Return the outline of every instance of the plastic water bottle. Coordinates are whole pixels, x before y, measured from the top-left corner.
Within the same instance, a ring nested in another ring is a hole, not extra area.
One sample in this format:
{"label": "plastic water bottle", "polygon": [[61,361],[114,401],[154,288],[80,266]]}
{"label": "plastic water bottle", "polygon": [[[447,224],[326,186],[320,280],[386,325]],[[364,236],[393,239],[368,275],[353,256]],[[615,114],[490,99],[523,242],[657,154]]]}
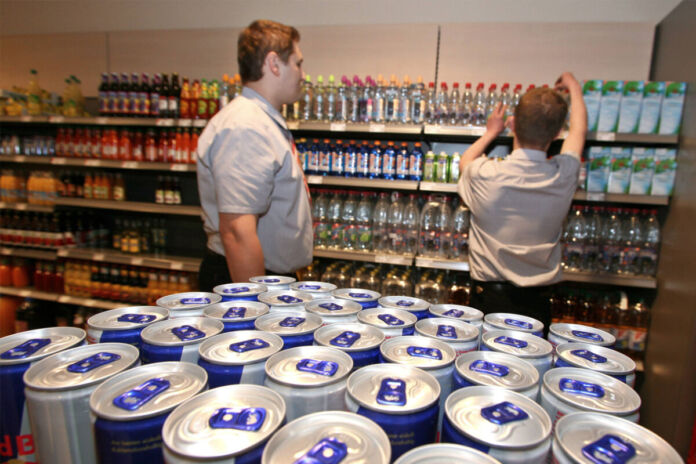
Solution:
{"label": "plastic water bottle", "polygon": [[410,99],[411,103],[411,122],[415,124],[421,124],[425,121],[426,107],[425,87],[423,83],[422,76],[418,76],[417,82],[413,88]]}
{"label": "plastic water bottle", "polygon": [[460,124],[462,117],[462,113],[461,108],[462,104],[460,92],[459,87],[459,82],[454,82],[452,92],[450,93],[448,102],[447,107],[447,119],[445,123],[452,125],[456,125]]}
{"label": "plastic water bottle", "polygon": [[420,142],[414,143],[414,147],[409,156],[409,176],[410,180],[415,181],[421,181],[423,178],[423,166],[424,158]]}
{"label": "plastic water bottle", "polygon": [[578,271],[582,269],[583,251],[587,230],[583,213],[582,207],[577,205],[572,207],[572,211],[567,221],[565,231],[565,243],[563,249],[563,261],[566,269],[573,271]]}
{"label": "plastic water bottle", "polygon": [[450,197],[445,197],[441,203],[438,210],[439,214],[437,220],[436,226],[439,231],[440,248],[438,252],[438,257],[443,258],[450,258],[452,251],[452,211],[449,205],[450,201]]}
{"label": "plastic water bottle", "polygon": [[320,159],[320,148],[318,139],[313,139],[312,144],[308,148],[308,174],[315,175],[319,173]]}
{"label": "plastic water bottle", "polygon": [[330,229],[329,237],[326,245],[331,248],[340,248],[342,245],[343,230],[342,215],[342,192],[338,191],[334,191],[328,204],[327,215],[327,219]]}
{"label": "plastic water bottle", "polygon": [[454,152],[449,159],[449,183],[458,183],[460,174],[460,170],[459,166],[460,164],[461,156],[458,152]]}
{"label": "plastic water bottle", "polygon": [[344,152],[345,152],[345,148],[342,140],[337,140],[336,143],[331,145],[331,165],[330,174],[334,176],[343,176],[345,172],[345,167],[344,163],[345,159]]}
{"label": "plastic water bottle", "polygon": [[436,156],[435,162],[434,181],[441,183],[447,183],[449,180],[449,165],[450,159],[446,152],[442,151]]}
{"label": "plastic water bottle", "polygon": [[514,89],[512,95],[511,100],[512,114],[514,114],[514,110],[517,106],[519,103],[522,93],[522,86],[521,84],[517,84]]}
{"label": "plastic water bottle", "polygon": [[421,212],[420,219],[420,231],[419,238],[418,255],[426,257],[437,257],[440,248],[439,241],[439,231],[437,225],[440,203],[436,201],[434,196],[430,195]]}
{"label": "plastic water bottle", "polygon": [[328,221],[328,204],[329,202],[325,190],[318,190],[319,196],[313,201],[314,242],[314,247],[324,248],[328,245],[330,228]]}
{"label": "plastic water bottle", "polygon": [[602,230],[600,235],[602,240],[601,251],[601,271],[615,274],[619,272],[620,267],[623,241],[621,236],[622,228],[621,219],[618,208],[610,208],[608,212],[608,216],[603,223]]}
{"label": "plastic water bottle", "polygon": [[639,255],[641,246],[644,241],[642,224],[638,214],[639,210],[634,208],[626,211],[623,221],[623,230],[622,235],[624,242],[620,271],[623,274],[635,275],[640,273],[640,262]]}
{"label": "plastic water bottle", "polygon": [[301,94],[300,101],[300,105],[301,121],[310,121],[312,118],[313,92],[313,88],[310,75],[306,75]]}
{"label": "plastic water bottle", "polygon": [[344,151],[344,177],[356,177],[358,173],[358,150],[355,144],[355,141],[351,140],[347,146]]}
{"label": "plastic water bottle", "polygon": [[461,114],[460,123],[463,125],[474,124],[470,121],[472,120],[473,104],[473,95],[471,89],[471,83],[467,82],[465,85],[465,89],[462,96],[461,109]]}
{"label": "plastic water bottle", "polygon": [[366,101],[362,101],[363,93],[363,83],[356,74],[353,78],[353,84],[351,88],[351,122],[357,122],[361,121],[360,117],[361,111],[361,104],[366,105]]}
{"label": "plastic water bottle", "polygon": [[649,211],[649,215],[644,224],[643,243],[640,252],[640,273],[649,276],[655,276],[657,270],[658,252],[660,241],[660,225],[657,216],[657,211],[654,209]]}
{"label": "plastic water bottle", "polygon": [[372,248],[373,235],[372,228],[372,207],[371,192],[362,192],[360,201],[358,204],[356,214],[356,233],[357,239],[355,243],[354,248],[358,250],[371,250]]}
{"label": "plastic water bottle", "polygon": [[399,192],[394,192],[392,195],[392,200],[388,210],[388,231],[389,251],[396,253],[403,253],[404,245],[403,220],[404,206]]}
{"label": "plastic water bottle", "polygon": [[584,211],[586,229],[585,238],[585,244],[583,249],[582,270],[589,272],[598,272],[600,268],[601,213],[602,207],[595,206],[591,208],[586,207]]}
{"label": "plastic water bottle", "polygon": [[357,173],[356,177],[363,178],[369,177],[369,166],[370,150],[368,146],[367,141],[363,141],[357,151]]}
{"label": "plastic water bottle", "polygon": [[425,115],[424,117],[427,124],[437,124],[437,94],[433,82],[429,82],[425,99],[426,99],[425,110]]}
{"label": "plastic water bottle", "polygon": [[393,141],[388,141],[387,145],[382,154],[382,163],[381,176],[382,178],[391,180],[395,178],[396,172],[396,153]]}
{"label": "plastic water bottle", "polygon": [[436,97],[436,105],[435,112],[434,116],[436,124],[444,125],[448,123],[449,119],[449,95],[447,83],[441,82],[440,89]]}
{"label": "plastic water bottle", "polygon": [[351,84],[347,77],[344,75],[341,80],[341,84],[338,89],[336,103],[336,121],[347,122],[350,116],[350,100]]}
{"label": "plastic water bottle", "polygon": [[324,176],[330,175],[331,167],[331,152],[330,143],[329,139],[324,139],[322,143],[318,144],[319,160],[318,174]]}
{"label": "plastic water bottle", "polygon": [[486,97],[484,91],[484,83],[479,83],[477,87],[476,92],[473,99],[472,107],[472,111],[470,120],[470,124],[477,126],[485,126],[486,122]]}
{"label": "plastic water bottle", "polygon": [[382,173],[382,149],[380,141],[375,141],[373,146],[371,147],[369,155],[369,172],[368,177],[371,179],[376,179],[381,177]]}
{"label": "plastic water bottle", "polygon": [[426,182],[434,182],[435,180],[436,162],[435,155],[430,149],[424,157],[423,165],[423,169],[422,180]]}
{"label": "plastic water bottle", "polygon": [[395,177],[399,180],[405,180],[409,178],[409,158],[408,145],[406,142],[402,142],[396,153]]}
{"label": "plastic water bottle", "polygon": [[385,121],[391,123],[398,123],[400,111],[399,105],[400,101],[398,84],[396,76],[393,73],[390,78],[390,82],[385,91]]}
{"label": "plastic water bottle", "polygon": [[318,75],[316,83],[314,87],[313,106],[313,117],[318,121],[323,121],[325,117],[325,92],[323,80],[323,75]]}
{"label": "plastic water bottle", "polygon": [[410,79],[408,75],[405,75],[401,86],[399,90],[399,110],[398,119],[402,124],[406,124],[411,122],[411,95],[412,91]]}
{"label": "plastic water bottle", "polygon": [[[488,93],[486,99],[486,120],[488,119],[494,110],[497,105],[499,101],[497,90],[497,85],[492,83],[489,87]],[[485,126],[485,121],[484,124]]]}
{"label": "plastic water bottle", "polygon": [[373,81],[371,76],[367,76],[365,81],[365,85],[360,89],[359,106],[359,121],[367,123],[371,121],[372,117],[373,105]]}
{"label": "plastic water bottle", "polygon": [[501,88],[501,91],[499,95],[498,100],[505,108],[504,117],[505,121],[510,116],[514,114],[514,108],[512,105],[512,96],[509,90],[510,85],[506,81]]}
{"label": "plastic water bottle", "polygon": [[372,120],[376,122],[381,123],[385,121],[386,95],[386,89],[384,79],[382,75],[378,75],[376,84],[374,89]]}
{"label": "plastic water bottle", "polygon": [[334,75],[329,75],[328,83],[325,89],[325,108],[324,112],[326,120],[330,122],[337,120],[336,108],[337,96],[337,89],[335,85],[335,79]]}
{"label": "plastic water bottle", "polygon": [[468,243],[470,218],[469,211],[465,204],[460,201],[453,214],[452,227],[452,238],[451,259],[460,259],[468,255]]}
{"label": "plastic water bottle", "polygon": [[358,203],[357,196],[357,192],[350,191],[347,195],[342,207],[341,214],[342,232],[341,247],[343,249],[350,250],[355,249],[357,241],[357,231],[356,216]]}
{"label": "plastic water bottle", "polygon": [[381,192],[379,196],[372,215],[373,239],[373,247],[376,252],[385,252],[389,251],[389,239],[388,220],[389,200],[387,192]]}
{"label": "plastic water bottle", "polygon": [[403,240],[402,238],[403,248],[401,253],[406,254],[415,254],[418,250],[418,244],[420,217],[420,211],[418,206],[416,194],[409,194],[408,203],[405,205],[402,220],[402,230]]}

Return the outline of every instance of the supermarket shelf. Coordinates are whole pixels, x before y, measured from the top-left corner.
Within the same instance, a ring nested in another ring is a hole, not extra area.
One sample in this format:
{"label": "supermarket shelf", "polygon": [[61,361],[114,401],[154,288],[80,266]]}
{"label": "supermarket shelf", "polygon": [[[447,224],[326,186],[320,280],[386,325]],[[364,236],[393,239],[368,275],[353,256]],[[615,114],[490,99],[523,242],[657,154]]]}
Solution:
{"label": "supermarket shelf", "polygon": [[149,170],[162,171],[196,172],[196,164],[169,163],[109,160],[40,156],[14,155],[0,155],[0,162],[52,165],[59,166],[78,166],[117,169]]}
{"label": "supermarket shelf", "polygon": [[651,289],[657,289],[657,281],[655,277],[635,276],[627,276],[607,274],[602,274],[588,273],[564,271],[563,276],[563,280],[567,282],[578,282],[609,285]]}
{"label": "supermarket shelf", "polygon": [[127,303],[92,299],[40,291],[30,288],[20,288],[0,286],[0,294],[11,296],[26,297],[47,301],[104,309],[114,309],[129,305]]}
{"label": "supermarket shelf", "polygon": [[347,178],[335,176],[330,176],[308,175],[307,179],[308,185],[322,185],[365,188],[384,189],[407,190],[414,191],[418,189],[418,181],[376,179],[354,178]]}
{"label": "supermarket shelf", "polygon": [[356,123],[334,122],[333,123],[312,121],[306,122],[291,121],[287,123],[289,130],[328,132],[370,133],[387,134],[403,134],[410,135],[422,133],[423,126],[418,124],[407,124],[403,125],[395,124],[373,123]]}
{"label": "supermarket shelf", "polygon": [[437,269],[461,271],[469,271],[469,264],[467,258],[463,260],[453,260],[432,258],[420,257],[415,257],[415,263],[416,267],[423,268]]}
{"label": "supermarket shelf", "polygon": [[679,135],[642,134],[634,133],[593,132],[589,132],[586,136],[586,140],[591,141],[598,141],[645,144],[678,144]]}
{"label": "supermarket shelf", "polygon": [[47,116],[0,116],[0,123],[6,122],[11,123],[48,123],[49,117]]}
{"label": "supermarket shelf", "polygon": [[448,183],[426,182],[420,182],[419,190],[429,192],[437,192],[452,193],[456,193],[458,184],[454,183]]}
{"label": "supermarket shelf", "polygon": [[367,262],[400,265],[409,266],[413,264],[414,256],[410,255],[400,255],[394,254],[378,253],[367,251],[352,251],[342,250],[320,249],[315,248],[313,253],[314,257],[346,260]]}
{"label": "supermarket shelf", "polygon": [[200,216],[202,211],[201,207],[197,206],[175,205],[162,204],[138,202],[98,200],[75,198],[60,198],[56,199],[56,205],[86,208],[92,208],[116,210],[120,210],[132,212],[137,212],[191,216]]}
{"label": "supermarket shelf", "polygon": [[201,259],[196,258],[156,255],[144,254],[132,255],[111,250],[102,250],[71,248],[62,248],[57,251],[57,256],[63,258],[69,258],[90,261],[104,262],[129,265],[190,272],[197,272],[200,265]]}
{"label": "supermarket shelf", "polygon": [[[429,135],[444,135],[451,136],[474,137],[478,137],[484,134],[486,129],[485,127],[469,126],[443,126],[426,124],[424,127],[424,134]],[[513,139],[509,136],[501,136],[500,139]]]}
{"label": "supermarket shelf", "polygon": [[89,117],[68,117],[56,115],[57,116],[0,116],[0,123],[38,123],[61,124],[95,125],[112,126],[130,126],[153,127],[203,127],[207,124],[207,120],[178,119],[166,118],[147,118],[125,117],[103,117],[99,116]]}
{"label": "supermarket shelf", "polygon": [[22,211],[36,212],[40,212],[49,213],[54,211],[54,205],[38,205],[26,203],[14,203],[0,202],[0,209],[6,209]]}
{"label": "supermarket shelf", "polygon": [[630,194],[615,194],[599,192],[595,192],[577,191],[574,196],[574,200],[579,201],[609,202],[614,203],[625,203],[649,205],[665,206],[669,204],[669,196],[634,195]]}
{"label": "supermarket shelf", "polygon": [[57,253],[55,249],[42,249],[8,246],[0,246],[0,255],[44,260],[55,260],[57,256]]}

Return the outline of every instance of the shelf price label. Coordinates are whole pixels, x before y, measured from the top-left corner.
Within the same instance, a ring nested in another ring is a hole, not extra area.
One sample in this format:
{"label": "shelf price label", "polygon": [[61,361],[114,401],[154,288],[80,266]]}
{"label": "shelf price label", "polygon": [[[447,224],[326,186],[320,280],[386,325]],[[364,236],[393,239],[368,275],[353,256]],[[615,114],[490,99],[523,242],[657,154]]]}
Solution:
{"label": "shelf price label", "polygon": [[54,165],[64,165],[67,163],[67,159],[65,158],[52,158],[51,160],[51,164]]}
{"label": "shelf price label", "polygon": [[369,132],[374,133],[381,133],[385,132],[386,128],[385,124],[382,124],[370,123],[369,128]]}
{"label": "shelf price label", "polygon": [[99,125],[105,125],[109,124],[109,118],[107,117],[98,117],[95,119],[95,123]]}
{"label": "shelf price label", "polygon": [[126,161],[121,164],[122,169],[123,168],[130,169],[137,169],[139,166],[138,162],[134,161]]}
{"label": "shelf price label", "polygon": [[307,183],[310,184],[322,184],[323,182],[323,176],[314,175],[311,175],[307,176]]}
{"label": "shelf price label", "polygon": [[374,262],[377,263],[389,264],[400,265],[409,265],[412,263],[413,257],[410,256],[400,255],[380,254],[376,254]]}
{"label": "shelf price label", "polygon": [[190,165],[179,163],[174,163],[170,165],[170,170],[173,171],[187,171],[189,170],[188,166]]}
{"label": "shelf price label", "polygon": [[165,118],[163,119],[158,119],[155,121],[155,125],[159,127],[170,127],[174,126],[174,119]]}
{"label": "shelf price label", "polygon": [[95,167],[101,166],[102,164],[100,160],[92,159],[88,159],[84,161],[84,165],[86,166]]}
{"label": "shelf price label", "polygon": [[132,258],[131,261],[131,265],[137,266],[141,266],[143,263],[143,258]]}
{"label": "shelf price label", "polygon": [[288,128],[288,130],[298,130],[299,126],[299,122],[295,121],[293,122],[288,122],[286,123]]}
{"label": "shelf price label", "polygon": [[599,141],[604,141],[611,142],[615,141],[616,137],[616,134],[612,132],[597,132],[596,135],[596,140]]}
{"label": "shelf price label", "polygon": [[587,200],[590,201],[606,201],[606,194],[603,192],[587,192]]}
{"label": "shelf price label", "polygon": [[49,118],[49,122],[52,123],[60,124],[65,122],[65,117],[63,116],[50,116]]}
{"label": "shelf price label", "polygon": [[345,132],[346,130],[346,123],[337,123],[335,122],[330,124],[330,130],[336,132]]}

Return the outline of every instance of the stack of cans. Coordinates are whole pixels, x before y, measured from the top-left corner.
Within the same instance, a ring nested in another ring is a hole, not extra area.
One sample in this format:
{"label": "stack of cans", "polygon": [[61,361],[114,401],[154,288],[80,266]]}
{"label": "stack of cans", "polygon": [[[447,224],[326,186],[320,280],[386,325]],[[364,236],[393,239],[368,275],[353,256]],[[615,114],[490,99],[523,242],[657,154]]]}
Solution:
{"label": "stack of cans", "polygon": [[171,318],[202,316],[204,308],[210,305],[218,303],[223,300],[219,294],[204,292],[188,292],[169,295],[159,298],[156,302],[157,306],[168,309]]}
{"label": "stack of cans", "polygon": [[214,304],[206,307],[203,312],[203,316],[215,319],[223,323],[223,331],[228,332],[238,330],[253,330],[255,321],[259,317],[268,313],[269,309],[268,305],[257,301],[237,300],[231,300]]}
{"label": "stack of cans", "polygon": [[258,296],[263,293],[269,291],[268,287],[265,285],[257,283],[230,283],[214,287],[213,292],[221,296],[223,302],[230,301],[258,301]]}
{"label": "stack of cans", "polygon": [[131,344],[139,348],[142,344],[141,333],[143,329],[153,323],[168,319],[170,311],[162,307],[144,306],[137,306],[114,309],[97,314],[88,319],[87,343],[96,343],[115,342]]}

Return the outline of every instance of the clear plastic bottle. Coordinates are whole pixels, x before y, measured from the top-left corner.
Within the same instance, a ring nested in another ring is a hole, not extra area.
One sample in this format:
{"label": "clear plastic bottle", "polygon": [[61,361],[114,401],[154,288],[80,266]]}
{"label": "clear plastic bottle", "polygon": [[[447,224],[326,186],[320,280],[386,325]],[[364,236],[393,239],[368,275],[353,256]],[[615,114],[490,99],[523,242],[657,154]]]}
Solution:
{"label": "clear plastic bottle", "polygon": [[399,88],[396,75],[392,74],[390,78],[390,82],[385,91],[385,121],[391,123],[397,123],[399,119],[400,108],[399,107],[400,100],[399,95]]}
{"label": "clear plastic bottle", "polygon": [[354,246],[356,250],[371,250],[373,242],[372,219],[372,202],[371,198],[372,194],[369,192],[361,192],[361,198],[356,211],[356,231],[357,239]]}
{"label": "clear plastic bottle", "polygon": [[374,89],[372,120],[376,122],[381,123],[385,122],[386,96],[386,88],[383,76],[380,74],[377,79],[376,85]]}
{"label": "clear plastic bottle", "polygon": [[622,234],[624,242],[620,271],[621,274],[635,275],[640,273],[641,266],[639,257],[641,246],[644,241],[644,237],[643,226],[640,220],[638,209],[630,209],[625,216],[623,222],[623,232]]}
{"label": "clear plastic bottle", "polygon": [[459,203],[454,211],[452,222],[452,239],[451,258],[459,260],[468,256],[468,245],[470,218],[469,210],[463,202],[459,200]]}
{"label": "clear plastic bottle", "polygon": [[328,210],[328,198],[325,190],[319,190],[317,196],[313,202],[313,214],[314,236],[314,246],[320,248],[325,248],[328,244],[329,235]]}
{"label": "clear plastic bottle", "polygon": [[425,121],[426,109],[426,105],[425,88],[423,82],[422,76],[418,76],[417,81],[411,92],[410,98],[411,116],[411,122],[415,124],[421,124]]}
{"label": "clear plastic bottle", "polygon": [[310,75],[305,75],[305,81],[303,84],[302,91],[300,99],[300,119],[303,121],[310,121],[312,118],[313,92],[313,88]]}
{"label": "clear plastic bottle", "polygon": [[434,195],[429,195],[427,201],[423,207],[420,216],[420,227],[418,255],[426,257],[435,257],[439,256],[440,248],[439,213],[440,203]]}
{"label": "clear plastic bottle", "polygon": [[584,212],[586,229],[585,238],[585,244],[583,249],[582,270],[588,272],[596,272],[600,270],[600,257],[601,225],[601,214],[602,208],[598,206],[590,208],[586,206]]}
{"label": "clear plastic bottle", "polygon": [[357,192],[350,191],[347,195],[342,207],[341,214],[342,233],[341,246],[342,249],[351,250],[355,248],[357,240],[356,219],[357,207],[358,205]]}
{"label": "clear plastic bottle", "polygon": [[355,123],[360,121],[360,108],[363,89],[363,84],[359,77],[355,75],[352,81],[352,85],[350,89],[350,121]]}
{"label": "clear plastic bottle", "polygon": [[403,124],[407,124],[411,122],[411,82],[409,76],[405,75],[401,86],[399,90],[399,112],[398,117],[399,121]]}
{"label": "clear plastic bottle", "polygon": [[341,83],[337,90],[335,110],[335,120],[341,122],[347,122],[350,118],[350,91],[351,87],[349,79],[344,75],[341,80]]}
{"label": "clear plastic bottle", "polygon": [[473,104],[473,96],[471,88],[471,83],[467,82],[465,85],[465,89],[462,96],[461,109],[461,116],[460,123],[463,125],[473,124],[472,120]]}
{"label": "clear plastic bottle", "polygon": [[640,252],[640,274],[650,276],[655,276],[657,269],[658,254],[660,242],[660,225],[657,216],[657,210],[654,209],[649,211],[649,215],[644,222],[644,237],[642,246]]}
{"label": "clear plastic bottle", "polygon": [[324,96],[325,103],[324,116],[325,120],[331,122],[337,120],[336,109],[337,93],[337,89],[335,85],[335,79],[334,75],[329,75],[328,82],[327,86],[325,87]]}
{"label": "clear plastic bottle", "polygon": [[436,97],[436,104],[434,116],[435,123],[442,125],[447,124],[449,120],[449,94],[448,87],[446,82],[441,82],[439,90]]}
{"label": "clear plastic bottle", "polygon": [[418,251],[419,235],[420,213],[419,207],[417,201],[417,196],[414,194],[409,194],[408,203],[405,205],[403,215],[402,222],[403,248],[402,253],[407,254],[414,254]]}
{"label": "clear plastic bottle", "polygon": [[323,77],[322,75],[319,75],[313,88],[314,92],[313,97],[312,118],[318,121],[323,121],[325,118],[325,99]]}
{"label": "clear plastic bottle", "polygon": [[334,191],[328,204],[327,219],[330,229],[329,238],[326,245],[330,248],[340,248],[342,245],[343,232],[342,213],[342,205],[343,203],[341,191]]}
{"label": "clear plastic bottle", "polygon": [[623,241],[622,238],[622,226],[618,208],[609,208],[608,215],[603,223],[600,236],[602,241],[601,250],[601,270],[608,273],[617,274],[620,268]]}
{"label": "clear plastic bottle", "polygon": [[438,105],[437,100],[437,93],[433,82],[429,82],[425,98],[426,101],[425,106],[425,122],[428,124],[436,124],[437,122]]}
{"label": "clear plastic bottle", "polygon": [[486,96],[484,92],[484,83],[479,83],[476,90],[476,93],[473,99],[472,106],[472,111],[470,120],[470,124],[476,126],[485,126],[486,122],[487,109],[486,102]]}
{"label": "clear plastic bottle", "polygon": [[389,243],[388,217],[389,209],[389,196],[387,192],[380,192],[379,196],[374,208],[372,216],[373,238],[373,248],[376,252],[385,253],[390,250]]}
{"label": "clear plastic bottle", "polygon": [[455,125],[460,124],[462,117],[462,102],[458,82],[454,82],[453,87],[448,99],[446,124]]}
{"label": "clear plastic bottle", "polygon": [[370,122],[372,119],[374,96],[373,91],[373,82],[371,76],[367,76],[364,85],[359,88],[358,115],[359,122]]}
{"label": "clear plastic bottle", "polygon": [[[499,101],[497,90],[497,85],[492,83],[489,87],[488,93],[486,99],[486,120],[488,119],[494,110]],[[485,125],[485,122],[482,124]]]}
{"label": "clear plastic bottle", "polygon": [[565,231],[565,243],[563,249],[563,258],[564,268],[573,271],[578,271],[582,269],[583,253],[583,248],[585,244],[585,239],[587,230],[582,208],[581,206],[575,205],[572,209],[571,213],[567,220]]}
{"label": "clear plastic bottle", "polygon": [[403,219],[404,207],[400,192],[394,192],[392,195],[391,203],[388,210],[388,229],[389,251],[395,253],[402,254],[404,247]]}

